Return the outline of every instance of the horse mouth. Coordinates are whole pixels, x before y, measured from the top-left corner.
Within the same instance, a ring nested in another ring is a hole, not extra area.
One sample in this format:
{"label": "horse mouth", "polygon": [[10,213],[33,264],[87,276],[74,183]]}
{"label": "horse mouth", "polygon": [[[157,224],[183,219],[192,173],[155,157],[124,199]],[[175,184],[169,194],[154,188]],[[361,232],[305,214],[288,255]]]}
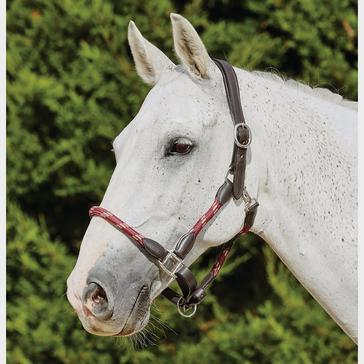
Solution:
{"label": "horse mouth", "polygon": [[134,303],[124,326],[120,332],[113,336],[129,336],[134,334],[143,329],[147,322],[149,317],[150,299],[150,290],[148,286],[144,285],[140,290]]}

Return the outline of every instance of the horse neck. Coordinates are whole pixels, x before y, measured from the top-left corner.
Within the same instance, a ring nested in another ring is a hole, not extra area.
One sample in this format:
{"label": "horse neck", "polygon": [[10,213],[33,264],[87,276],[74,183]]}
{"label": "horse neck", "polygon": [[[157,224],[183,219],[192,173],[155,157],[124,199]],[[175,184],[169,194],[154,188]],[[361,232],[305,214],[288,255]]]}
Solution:
{"label": "horse neck", "polygon": [[357,258],[356,223],[356,179],[355,138],[350,141],[350,132],[346,135],[336,127],[345,123],[354,124],[356,115],[354,111],[337,104],[301,92],[276,81],[264,79],[259,76],[239,70],[238,75],[241,91],[244,114],[253,132],[252,161],[247,169],[247,186],[249,191],[257,190],[260,205],[255,226],[252,231],[263,238],[277,254],[301,283],[354,340],[357,336],[357,289],[356,262]]}

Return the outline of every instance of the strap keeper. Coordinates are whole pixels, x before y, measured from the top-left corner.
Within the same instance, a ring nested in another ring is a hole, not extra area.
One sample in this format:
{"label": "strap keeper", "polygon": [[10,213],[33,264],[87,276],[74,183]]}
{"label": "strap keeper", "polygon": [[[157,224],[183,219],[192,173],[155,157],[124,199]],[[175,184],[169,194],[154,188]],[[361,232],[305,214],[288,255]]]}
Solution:
{"label": "strap keeper", "polygon": [[230,199],[232,195],[233,183],[227,178],[226,178],[224,183],[222,184],[217,192],[216,197],[218,201],[221,205],[224,205]]}
{"label": "strap keeper", "polygon": [[204,299],[206,295],[206,291],[203,288],[199,287],[191,294],[191,295],[189,299],[188,298],[188,303],[199,304]]}
{"label": "strap keeper", "polygon": [[196,239],[196,236],[193,231],[190,231],[183,235],[178,241],[175,249],[174,252],[179,258],[184,259],[193,247]]}

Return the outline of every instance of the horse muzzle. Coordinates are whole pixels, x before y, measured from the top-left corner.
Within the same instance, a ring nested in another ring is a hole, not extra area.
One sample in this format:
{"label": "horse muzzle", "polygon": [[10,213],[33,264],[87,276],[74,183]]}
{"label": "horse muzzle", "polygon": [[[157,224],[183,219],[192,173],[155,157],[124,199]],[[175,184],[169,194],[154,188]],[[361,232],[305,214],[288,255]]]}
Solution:
{"label": "horse muzzle", "polygon": [[[105,270],[98,270],[93,269],[88,276],[84,288],[73,285],[72,279],[69,279],[68,284],[67,296],[69,301],[76,311],[85,330],[93,334],[103,336],[126,336],[131,335],[141,330],[148,323],[151,303],[151,289],[150,284],[140,280],[129,285],[115,285],[111,283],[115,280],[108,275]],[[76,294],[73,292],[81,292],[81,294]]]}

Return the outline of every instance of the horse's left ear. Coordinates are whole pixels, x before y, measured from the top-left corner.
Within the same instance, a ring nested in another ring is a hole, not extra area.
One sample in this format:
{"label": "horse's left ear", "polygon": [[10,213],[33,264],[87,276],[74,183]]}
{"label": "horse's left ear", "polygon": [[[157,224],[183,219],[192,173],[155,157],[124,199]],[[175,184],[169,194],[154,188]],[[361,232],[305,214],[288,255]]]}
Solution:
{"label": "horse's left ear", "polygon": [[209,56],[205,47],[197,32],[196,31],[189,21],[180,15],[173,13],[169,16],[171,17],[173,32],[175,50],[177,55],[192,75],[200,79],[207,79],[211,77],[214,64]]}
{"label": "horse's left ear", "polygon": [[128,28],[128,39],[130,47],[134,60],[137,72],[142,79],[148,84],[153,85],[159,80],[163,72],[167,69],[173,69],[175,64],[160,50],[144,38],[133,21],[130,21]]}

